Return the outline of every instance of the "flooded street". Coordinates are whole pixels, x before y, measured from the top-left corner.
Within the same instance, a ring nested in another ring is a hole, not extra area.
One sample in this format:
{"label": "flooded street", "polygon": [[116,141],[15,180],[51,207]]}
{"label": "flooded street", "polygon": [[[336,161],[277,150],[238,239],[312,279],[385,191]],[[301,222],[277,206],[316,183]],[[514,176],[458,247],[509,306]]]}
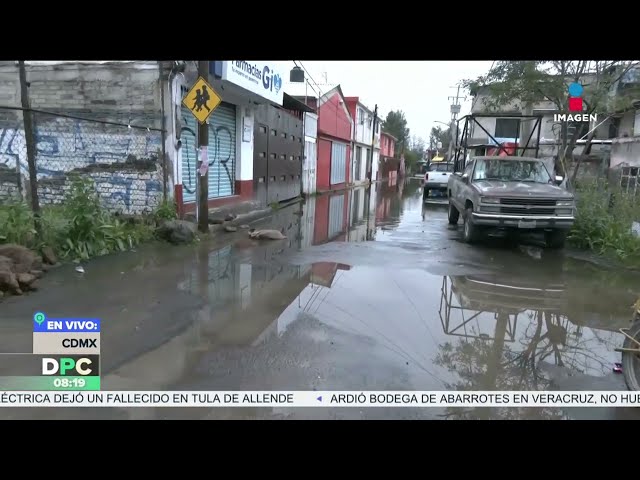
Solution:
{"label": "flooded street", "polygon": [[[613,350],[623,343],[618,328],[628,326],[640,283],[640,274],[605,268],[579,258],[570,251],[554,252],[536,247],[536,238],[522,244],[512,241],[471,246],[461,242],[462,224],[448,226],[446,203],[436,198],[424,205],[418,181],[412,180],[404,185],[384,185],[310,198],[305,204],[288,207],[256,225],[284,230],[287,240],[259,241],[247,238],[246,230],[228,234],[216,243],[202,242],[196,246],[149,245],[124,254],[99,258],[86,264],[84,276],[76,273],[72,265],[60,267],[43,278],[39,292],[7,299],[1,304],[0,352],[31,352],[32,316],[37,310],[58,317],[93,317],[102,319],[101,350],[102,390],[520,390],[626,390],[622,376],[612,372],[621,355]],[[4,418],[168,418],[251,419],[436,418],[635,418],[636,414],[624,409],[442,408],[384,408],[144,409],[2,409]]]}

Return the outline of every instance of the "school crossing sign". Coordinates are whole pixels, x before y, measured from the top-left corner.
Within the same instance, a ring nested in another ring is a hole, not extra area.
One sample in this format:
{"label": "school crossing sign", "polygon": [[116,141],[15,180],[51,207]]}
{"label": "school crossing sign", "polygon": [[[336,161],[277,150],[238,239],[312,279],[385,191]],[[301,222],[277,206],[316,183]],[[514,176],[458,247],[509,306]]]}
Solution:
{"label": "school crossing sign", "polygon": [[220,104],[222,100],[212,87],[203,77],[199,77],[195,83],[183,99],[182,104],[188,108],[200,124],[205,124],[211,114]]}

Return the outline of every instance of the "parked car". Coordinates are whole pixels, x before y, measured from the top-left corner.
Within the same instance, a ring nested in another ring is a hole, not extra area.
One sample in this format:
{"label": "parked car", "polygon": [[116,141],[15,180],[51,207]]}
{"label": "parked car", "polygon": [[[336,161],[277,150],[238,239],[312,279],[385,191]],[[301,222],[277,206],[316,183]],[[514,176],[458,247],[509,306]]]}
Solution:
{"label": "parked car", "polygon": [[543,162],[538,158],[482,156],[473,158],[462,171],[450,175],[448,184],[449,206],[448,220],[450,224],[456,224],[462,214],[464,224],[463,239],[470,244],[477,241],[486,230],[543,231],[547,245],[552,248],[560,248],[564,246],[567,235],[574,222],[575,201],[572,194],[558,185],[563,181],[562,177],[552,177]]}
{"label": "parked car", "polygon": [[443,162],[441,163],[431,163],[428,168],[423,179],[423,197],[427,198],[432,190],[440,191],[446,194],[448,189],[448,183],[450,175],[454,172],[453,163],[447,162]]}

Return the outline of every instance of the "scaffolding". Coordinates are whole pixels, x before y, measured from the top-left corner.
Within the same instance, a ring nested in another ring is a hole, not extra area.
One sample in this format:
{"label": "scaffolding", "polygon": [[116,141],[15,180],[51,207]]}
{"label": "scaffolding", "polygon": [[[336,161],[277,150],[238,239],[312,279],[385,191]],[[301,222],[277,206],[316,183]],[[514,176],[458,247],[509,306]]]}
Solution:
{"label": "scaffolding", "polygon": [[[539,153],[539,147],[543,115],[532,115],[510,114],[503,113],[501,114],[473,114],[467,115],[456,121],[456,133],[455,137],[456,141],[454,149],[454,172],[459,172],[463,170],[466,165],[469,148],[487,147],[496,148],[494,155],[498,155],[502,152],[510,156],[525,156],[525,154],[532,150],[536,151],[532,156],[537,158]],[[515,145],[513,155],[508,151],[504,141],[500,142],[477,120],[480,118],[513,118],[533,121],[533,125],[524,146],[519,146],[517,142],[521,139],[519,129],[516,137],[514,137]],[[481,129],[493,143],[469,145],[469,137],[475,124]],[[536,136],[535,146],[529,146],[534,135]],[[463,126],[461,132],[461,121]]]}

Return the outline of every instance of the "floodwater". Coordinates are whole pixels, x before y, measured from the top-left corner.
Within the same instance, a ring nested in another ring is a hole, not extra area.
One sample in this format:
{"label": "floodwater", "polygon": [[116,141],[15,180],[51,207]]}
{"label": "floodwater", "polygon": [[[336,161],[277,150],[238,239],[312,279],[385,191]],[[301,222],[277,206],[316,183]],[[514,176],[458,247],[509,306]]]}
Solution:
{"label": "floodwater", "polygon": [[[31,318],[37,310],[54,317],[96,317],[102,319],[101,358],[102,390],[458,390],[625,390],[624,381],[612,370],[621,355],[613,350],[623,342],[618,329],[629,325],[632,305],[640,292],[640,274],[603,267],[579,258],[570,251],[550,252],[536,246],[536,239],[506,240],[471,246],[461,243],[461,226],[447,225],[446,203],[436,198],[424,205],[417,180],[403,185],[387,185],[310,198],[306,204],[291,206],[256,225],[285,230],[286,241],[256,241],[247,238],[246,230],[228,234],[221,240],[190,246],[149,245],[132,252],[96,259],[84,265],[86,274],[77,274],[72,266],[64,266],[45,275],[39,291],[23,297],[8,298],[0,304],[0,352],[31,352]],[[2,409],[2,418],[164,418],[251,419],[444,418],[635,418],[634,412],[624,409],[515,409],[358,408],[104,409]]]}

